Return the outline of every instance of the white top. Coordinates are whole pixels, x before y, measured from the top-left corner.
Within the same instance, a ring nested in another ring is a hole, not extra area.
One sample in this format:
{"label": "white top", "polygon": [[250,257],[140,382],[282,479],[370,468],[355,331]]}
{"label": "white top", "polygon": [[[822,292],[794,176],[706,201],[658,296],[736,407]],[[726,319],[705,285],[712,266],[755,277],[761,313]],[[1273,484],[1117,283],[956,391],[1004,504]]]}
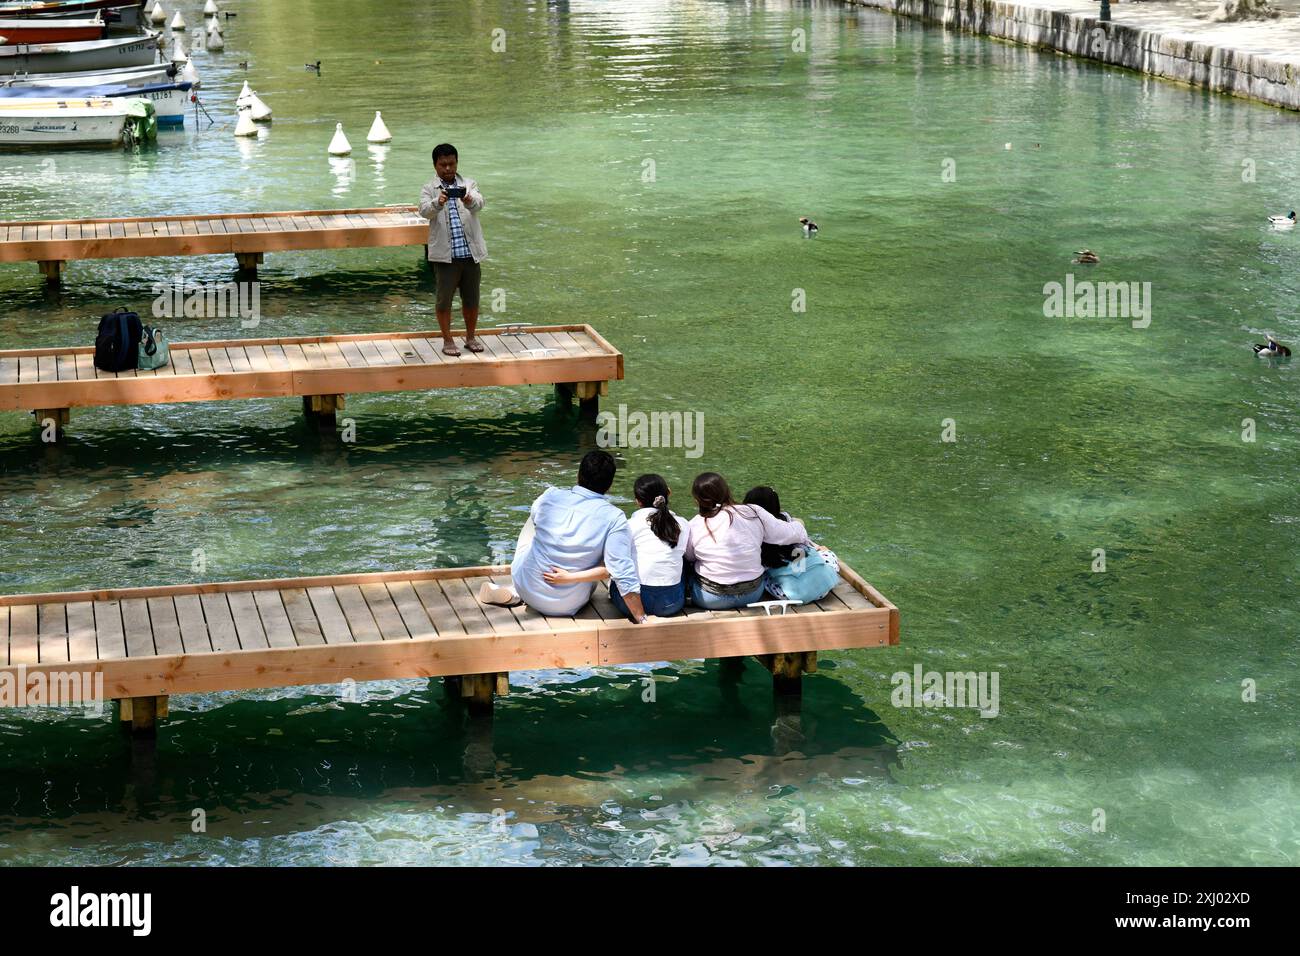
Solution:
{"label": "white top", "polygon": [[628,520],[632,535],[638,575],[643,586],[669,586],[678,584],[682,580],[683,560],[689,540],[690,526],[685,519],[674,513],[669,512],[679,525],[680,531],[677,545],[672,547],[658,537],[651,528],[649,520],[657,510],[653,508],[641,508],[634,512]]}
{"label": "white top", "polygon": [[708,520],[698,515],[689,520],[690,537],[685,558],[695,561],[695,570],[698,575],[720,584],[731,584],[753,580],[765,572],[761,560],[761,546],[764,542],[778,545],[810,543],[804,525],[797,520],[784,521],[774,517],[760,506],[737,505],[732,509],[724,509]]}

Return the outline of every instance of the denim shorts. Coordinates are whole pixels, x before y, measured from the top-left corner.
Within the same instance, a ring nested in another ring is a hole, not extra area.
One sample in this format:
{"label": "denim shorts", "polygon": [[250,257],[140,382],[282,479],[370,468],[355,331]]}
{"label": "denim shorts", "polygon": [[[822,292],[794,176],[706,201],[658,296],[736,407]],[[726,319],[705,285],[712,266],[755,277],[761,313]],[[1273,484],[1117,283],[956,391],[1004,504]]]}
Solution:
{"label": "denim shorts", "polygon": [[[641,585],[640,596],[646,615],[670,616],[682,610],[685,598],[684,584],[679,581],[676,585],[660,586]],[[609,586],[610,596],[616,608],[631,620],[631,614],[615,583],[611,581]]]}

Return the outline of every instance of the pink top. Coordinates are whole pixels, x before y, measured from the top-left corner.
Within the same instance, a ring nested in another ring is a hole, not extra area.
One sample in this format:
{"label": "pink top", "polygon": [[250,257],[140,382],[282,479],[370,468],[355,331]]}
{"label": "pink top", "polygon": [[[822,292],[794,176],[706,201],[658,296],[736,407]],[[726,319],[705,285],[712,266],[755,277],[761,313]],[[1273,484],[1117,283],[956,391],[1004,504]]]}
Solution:
{"label": "pink top", "polygon": [[804,525],[797,520],[785,521],[773,517],[763,508],[750,505],[737,505],[730,509],[725,508],[709,519],[697,515],[689,521],[689,543],[684,557],[695,562],[695,570],[698,575],[720,584],[732,584],[755,579],[764,573],[761,557],[761,546],[764,542],[779,545],[810,544]]}

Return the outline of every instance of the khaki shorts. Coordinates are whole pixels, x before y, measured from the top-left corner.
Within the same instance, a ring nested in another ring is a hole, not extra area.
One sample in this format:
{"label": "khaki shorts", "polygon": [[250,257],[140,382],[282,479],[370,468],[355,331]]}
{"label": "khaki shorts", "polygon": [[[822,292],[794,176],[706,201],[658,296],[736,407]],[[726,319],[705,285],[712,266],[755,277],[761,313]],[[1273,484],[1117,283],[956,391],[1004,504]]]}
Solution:
{"label": "khaki shorts", "polygon": [[477,309],[479,305],[481,274],[480,264],[471,260],[460,260],[451,262],[435,262],[431,263],[435,271],[436,281],[436,310],[447,311],[452,308],[453,294],[459,289],[462,309]]}

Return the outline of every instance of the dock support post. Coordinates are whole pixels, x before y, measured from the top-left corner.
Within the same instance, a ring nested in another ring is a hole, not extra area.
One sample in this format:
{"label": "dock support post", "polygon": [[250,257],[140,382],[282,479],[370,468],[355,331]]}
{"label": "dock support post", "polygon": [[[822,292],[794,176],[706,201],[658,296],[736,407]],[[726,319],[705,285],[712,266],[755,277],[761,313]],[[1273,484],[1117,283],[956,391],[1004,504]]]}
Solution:
{"label": "dock support post", "polygon": [[554,388],[556,402],[559,407],[563,409],[567,409],[571,407],[575,393],[575,383],[555,383]]}
{"label": "dock support post", "polygon": [[156,731],[156,721],[168,716],[168,697],[164,695],[119,699],[119,719],[124,725],[129,723],[131,732],[138,735],[153,735]]}
{"label": "dock support post", "polygon": [[51,441],[57,441],[64,437],[65,429],[70,420],[70,408],[57,408],[53,409],[37,409],[33,411],[37,427],[45,431],[52,428]]}
{"label": "dock support post", "polygon": [[51,285],[57,285],[61,283],[61,276],[66,263],[64,260],[40,260],[38,263],[40,270],[47,283]]}
{"label": "dock support post", "polygon": [[314,421],[323,428],[336,426],[336,413],[345,407],[345,396],[340,394],[329,394],[325,395],[313,395],[303,396],[303,412],[309,421]]}
{"label": "dock support post", "polygon": [[258,267],[264,260],[264,253],[260,252],[235,252],[239,271],[250,273],[255,275]]}
{"label": "dock support post", "polygon": [[480,714],[492,714],[494,698],[498,696],[508,696],[509,690],[508,673],[499,672],[495,673],[464,675],[460,677],[460,695],[468,703],[471,713]]}
{"label": "dock support post", "polygon": [[816,651],[779,653],[759,656],[759,660],[772,674],[774,692],[778,695],[800,695],[802,690],[802,674],[816,672]]}
{"label": "dock support post", "polygon": [[579,400],[580,411],[585,417],[595,418],[599,410],[599,397],[608,394],[608,382],[603,381],[599,382],[587,382],[575,383],[575,392]]}

